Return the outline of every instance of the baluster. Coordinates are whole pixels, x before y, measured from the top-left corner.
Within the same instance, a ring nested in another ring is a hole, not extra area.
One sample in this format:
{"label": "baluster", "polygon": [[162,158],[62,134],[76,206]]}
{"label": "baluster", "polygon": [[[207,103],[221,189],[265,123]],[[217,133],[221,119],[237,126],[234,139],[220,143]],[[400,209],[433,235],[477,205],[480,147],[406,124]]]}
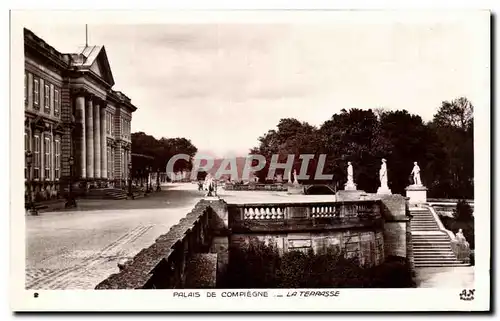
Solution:
{"label": "baluster", "polygon": [[284,213],[281,208],[278,208],[277,211],[278,218],[280,219],[284,217]]}
{"label": "baluster", "polygon": [[271,219],[271,213],[270,208],[266,208],[265,211],[265,218],[267,219]]}
{"label": "baluster", "polygon": [[244,215],[244,219],[249,219],[249,212],[247,208],[244,208],[243,211]]}
{"label": "baluster", "polygon": [[323,206],[321,207],[322,217],[326,217],[326,208]]}
{"label": "baluster", "polygon": [[249,219],[255,219],[255,212],[253,208],[250,208],[248,209],[249,213]]}
{"label": "baluster", "polygon": [[262,221],[264,219],[266,214],[266,210],[262,207],[260,208],[259,209],[259,217]]}
{"label": "baluster", "polygon": [[271,210],[271,217],[272,219],[276,219],[277,217],[276,208],[273,207]]}
{"label": "baluster", "polygon": [[254,216],[253,214],[254,219],[258,219],[259,213],[259,212],[258,208],[253,208]]}
{"label": "baluster", "polygon": [[316,210],[314,206],[311,208],[311,217],[315,218],[316,216]]}

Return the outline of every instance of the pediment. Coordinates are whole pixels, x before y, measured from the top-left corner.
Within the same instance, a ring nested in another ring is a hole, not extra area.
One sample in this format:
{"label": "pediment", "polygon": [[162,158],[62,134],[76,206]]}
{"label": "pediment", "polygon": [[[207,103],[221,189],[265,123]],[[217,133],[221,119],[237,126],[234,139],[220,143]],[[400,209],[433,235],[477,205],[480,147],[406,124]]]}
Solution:
{"label": "pediment", "polygon": [[95,73],[107,83],[111,85],[112,87],[114,84],[114,80],[106,53],[105,48],[103,47],[102,46],[96,58],[92,63],[89,69]]}

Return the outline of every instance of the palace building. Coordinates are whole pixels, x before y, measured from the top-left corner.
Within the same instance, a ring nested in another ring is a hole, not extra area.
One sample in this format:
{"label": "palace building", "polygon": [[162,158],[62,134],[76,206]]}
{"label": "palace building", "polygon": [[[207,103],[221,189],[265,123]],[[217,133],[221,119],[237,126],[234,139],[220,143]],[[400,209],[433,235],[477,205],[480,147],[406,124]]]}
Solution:
{"label": "palace building", "polygon": [[[79,49],[74,53],[60,53],[29,30],[24,29],[25,66],[24,83],[25,125],[24,137],[25,152],[31,151],[33,157],[29,168],[25,163],[25,178],[31,182],[33,199],[37,201],[61,197],[63,191],[68,188],[69,178],[81,188],[98,187],[123,186],[128,175],[128,165],[131,160],[131,127],[132,113],[137,109],[126,95],[113,89],[114,81],[104,46],[86,46]],[[70,157],[72,157],[74,165],[70,166]]]}

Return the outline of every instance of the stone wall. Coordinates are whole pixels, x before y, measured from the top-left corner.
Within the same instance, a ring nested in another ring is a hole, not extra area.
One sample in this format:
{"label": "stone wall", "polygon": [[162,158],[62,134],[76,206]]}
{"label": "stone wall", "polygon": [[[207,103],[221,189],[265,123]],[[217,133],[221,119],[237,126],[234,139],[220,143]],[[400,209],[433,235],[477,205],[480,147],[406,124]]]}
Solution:
{"label": "stone wall", "polygon": [[312,249],[314,253],[320,254],[325,252],[329,248],[334,248],[345,253],[349,257],[357,256],[361,266],[373,266],[383,263],[385,258],[384,251],[383,231],[356,231],[346,230],[344,231],[313,232],[307,233],[296,233],[238,234],[231,235],[230,240],[230,248],[239,247],[249,243],[253,240],[263,241],[268,245],[272,243],[276,246],[281,254],[290,251],[298,251],[307,252]]}
{"label": "stone wall", "polygon": [[400,195],[381,195],[382,207],[382,213],[385,221],[384,228],[385,256],[395,256],[406,257],[413,268],[414,263],[411,235],[411,218],[408,206],[408,198]]}
{"label": "stone wall", "polygon": [[[96,289],[151,289],[197,287],[215,285],[215,281],[211,278],[216,268],[219,274],[227,263],[227,251],[228,245],[227,236],[224,242],[225,229],[224,218],[219,216],[218,213],[223,213],[225,203],[221,201],[208,201],[202,200],[176,225],[172,226],[169,232],[157,238],[154,244],[142,250],[129,262],[124,263],[120,272],[113,274],[96,286]],[[207,274],[200,273],[199,269],[205,270]],[[216,262],[217,267],[211,266],[212,262]],[[214,255],[199,255],[209,253],[210,252]],[[188,283],[186,275],[190,275]],[[196,282],[198,277],[201,282]]]}

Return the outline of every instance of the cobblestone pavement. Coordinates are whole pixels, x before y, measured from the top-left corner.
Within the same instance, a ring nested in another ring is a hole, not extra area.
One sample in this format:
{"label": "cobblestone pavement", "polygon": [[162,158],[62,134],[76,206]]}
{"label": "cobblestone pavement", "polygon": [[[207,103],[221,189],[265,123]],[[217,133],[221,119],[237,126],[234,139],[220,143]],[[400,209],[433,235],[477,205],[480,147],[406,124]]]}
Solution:
{"label": "cobblestone pavement", "polygon": [[474,266],[468,266],[466,267],[424,267],[416,269],[416,277],[417,287],[422,288],[454,288],[467,289],[474,288]]}
{"label": "cobblestone pavement", "polygon": [[[78,210],[61,212],[43,213],[39,216],[26,218],[26,289],[92,289],[110,274],[118,272],[117,263],[122,258],[132,257],[143,248],[153,243],[158,236],[166,232],[192,209],[201,196],[201,192],[197,192],[194,184],[180,184],[169,187],[167,191],[160,192],[139,200],[130,200],[87,202],[82,200]],[[139,208],[139,201],[143,204],[145,208]]]}

